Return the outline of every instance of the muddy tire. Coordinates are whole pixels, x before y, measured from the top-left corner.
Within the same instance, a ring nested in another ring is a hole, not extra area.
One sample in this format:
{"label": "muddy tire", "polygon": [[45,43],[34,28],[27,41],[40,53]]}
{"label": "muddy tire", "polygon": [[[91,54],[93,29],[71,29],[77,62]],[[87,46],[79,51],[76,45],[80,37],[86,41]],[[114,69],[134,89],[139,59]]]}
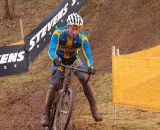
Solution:
{"label": "muddy tire", "polygon": [[53,128],[54,126],[53,130],[67,130],[68,125],[72,114],[73,106],[73,92],[72,87],[70,84],[67,88],[66,92],[63,94],[57,106],[57,107],[55,115],[55,120],[54,124]]}

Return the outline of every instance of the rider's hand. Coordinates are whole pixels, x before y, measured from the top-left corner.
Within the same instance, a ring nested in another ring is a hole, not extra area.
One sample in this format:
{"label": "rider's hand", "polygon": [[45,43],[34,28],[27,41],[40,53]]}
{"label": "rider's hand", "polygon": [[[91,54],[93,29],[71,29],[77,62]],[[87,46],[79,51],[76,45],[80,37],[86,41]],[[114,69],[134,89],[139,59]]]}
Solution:
{"label": "rider's hand", "polygon": [[62,62],[61,58],[55,58],[53,62],[53,63],[56,67],[60,66]]}
{"label": "rider's hand", "polygon": [[96,71],[95,70],[93,67],[88,67],[88,70],[89,74],[93,74],[94,75]]}

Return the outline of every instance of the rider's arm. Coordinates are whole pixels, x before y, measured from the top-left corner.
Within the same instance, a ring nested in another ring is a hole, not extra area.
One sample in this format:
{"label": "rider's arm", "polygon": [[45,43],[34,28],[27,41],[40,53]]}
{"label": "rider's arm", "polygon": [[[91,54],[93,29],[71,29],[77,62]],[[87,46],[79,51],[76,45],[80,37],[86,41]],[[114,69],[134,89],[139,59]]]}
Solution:
{"label": "rider's arm", "polygon": [[59,39],[59,33],[58,35],[57,31],[55,31],[52,36],[51,41],[50,39],[50,44],[49,48],[48,53],[51,59],[52,60],[53,60],[57,57],[56,52],[58,47]]}
{"label": "rider's arm", "polygon": [[82,50],[85,57],[85,59],[87,62],[87,67],[93,67],[93,60],[91,51],[89,42],[87,38],[88,37],[85,37],[82,44]]}

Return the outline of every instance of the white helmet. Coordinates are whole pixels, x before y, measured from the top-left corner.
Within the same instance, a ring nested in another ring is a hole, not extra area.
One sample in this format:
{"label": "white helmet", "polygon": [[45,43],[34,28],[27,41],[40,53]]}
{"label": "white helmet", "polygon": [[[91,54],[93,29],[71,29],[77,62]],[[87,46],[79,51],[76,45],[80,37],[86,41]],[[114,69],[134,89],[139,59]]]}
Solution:
{"label": "white helmet", "polygon": [[68,25],[72,25],[83,26],[83,20],[81,16],[80,17],[77,13],[73,13],[69,15],[67,19],[67,23]]}

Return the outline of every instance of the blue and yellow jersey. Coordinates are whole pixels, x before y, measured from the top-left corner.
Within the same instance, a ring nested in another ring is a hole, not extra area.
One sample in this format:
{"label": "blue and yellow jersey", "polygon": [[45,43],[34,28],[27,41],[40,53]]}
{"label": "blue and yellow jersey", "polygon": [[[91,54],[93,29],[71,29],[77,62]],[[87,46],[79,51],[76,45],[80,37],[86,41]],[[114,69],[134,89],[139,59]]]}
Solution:
{"label": "blue and yellow jersey", "polygon": [[87,36],[80,30],[78,35],[77,36],[73,38],[69,37],[67,26],[65,26],[60,28],[59,28],[55,30],[52,36],[50,43],[49,50],[48,52],[51,59],[53,60],[57,57],[61,57],[65,59],[75,59],[78,55],[79,50],[82,49],[83,53],[84,54],[87,65],[87,67],[92,67],[93,65],[93,61],[90,46]]}

